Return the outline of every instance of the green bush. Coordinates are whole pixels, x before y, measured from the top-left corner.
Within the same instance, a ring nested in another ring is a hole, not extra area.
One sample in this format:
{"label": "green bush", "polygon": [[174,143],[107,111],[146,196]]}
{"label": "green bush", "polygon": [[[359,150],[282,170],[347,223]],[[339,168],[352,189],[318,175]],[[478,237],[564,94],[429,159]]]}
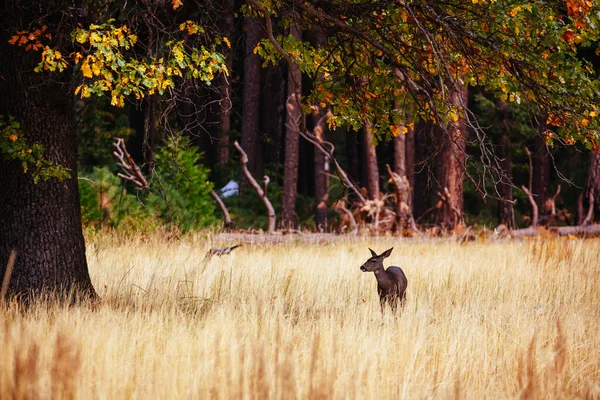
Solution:
{"label": "green bush", "polygon": [[151,183],[156,188],[147,199],[148,205],[153,208],[161,220],[167,224],[172,224],[186,231],[215,224],[219,221],[215,216],[215,204],[209,193],[213,186],[208,180],[209,170],[197,163],[201,157],[196,146],[190,146],[188,139],[182,139],[170,143],[158,151],[156,155],[157,168]]}
{"label": "green bush", "polygon": [[208,226],[217,223],[214,202],[209,193],[213,186],[207,181],[209,170],[197,163],[200,157],[196,147],[190,146],[188,141],[182,140],[161,148],[156,154],[157,167],[150,181],[150,191],[139,191],[128,182],[124,182],[106,167],[100,168],[94,167],[91,171],[82,174],[85,178],[80,178],[79,184],[83,224],[99,228],[107,227],[125,230],[147,231],[162,226],[174,227],[186,231]]}

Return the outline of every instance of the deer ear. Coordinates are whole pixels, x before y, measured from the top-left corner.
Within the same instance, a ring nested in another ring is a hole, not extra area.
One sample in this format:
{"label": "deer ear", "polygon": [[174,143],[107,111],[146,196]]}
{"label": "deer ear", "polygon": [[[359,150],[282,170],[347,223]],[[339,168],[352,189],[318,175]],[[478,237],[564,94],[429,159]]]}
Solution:
{"label": "deer ear", "polygon": [[369,248],[370,251],[372,256],[375,257],[377,257],[377,255],[373,250]]}
{"label": "deer ear", "polygon": [[393,247],[387,250],[383,253],[382,252],[381,257],[385,258],[389,257],[392,252],[393,248]]}

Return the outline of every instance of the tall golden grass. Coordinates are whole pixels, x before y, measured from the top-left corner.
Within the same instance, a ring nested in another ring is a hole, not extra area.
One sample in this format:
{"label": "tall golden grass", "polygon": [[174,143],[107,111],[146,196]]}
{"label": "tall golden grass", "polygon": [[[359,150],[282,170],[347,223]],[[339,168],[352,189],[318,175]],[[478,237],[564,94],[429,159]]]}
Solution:
{"label": "tall golden grass", "polygon": [[[294,240],[277,244],[247,244],[226,256],[203,260],[209,246],[221,244],[218,237],[198,235],[168,240],[162,236],[125,238],[114,235],[97,235],[88,239],[88,258],[93,282],[103,301],[95,305],[64,306],[42,301],[25,310],[12,302],[0,306],[0,399],[181,399],[194,398],[301,399],[534,398],[600,398],[600,241],[556,239],[495,243],[412,242],[392,239],[359,238],[309,245]],[[379,252],[391,246],[395,248],[386,265],[401,265],[408,278],[408,302],[399,316],[380,315],[374,275],[360,272],[359,266],[369,257],[368,246]]]}

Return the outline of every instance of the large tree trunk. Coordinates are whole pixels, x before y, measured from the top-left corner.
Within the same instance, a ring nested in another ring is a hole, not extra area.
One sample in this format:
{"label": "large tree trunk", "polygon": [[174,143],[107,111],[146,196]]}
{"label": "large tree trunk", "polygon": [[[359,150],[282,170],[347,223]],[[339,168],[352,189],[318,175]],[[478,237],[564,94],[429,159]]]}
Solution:
{"label": "large tree trunk", "polygon": [[[299,140],[300,119],[302,118],[300,100],[302,75],[299,66],[295,64],[289,66],[287,88],[288,97],[287,102],[285,145],[284,179],[283,192],[281,221],[283,228],[294,228],[296,221],[295,215],[298,184]],[[296,40],[301,40],[301,28],[297,25],[293,25],[290,29],[291,33]]]}
{"label": "large tree trunk", "polygon": [[362,129],[363,133],[364,146],[366,163],[365,163],[367,191],[368,197],[373,200],[379,198],[379,175],[376,150],[375,146],[373,144],[372,128],[369,124],[365,124]]}
{"label": "large tree trunk", "polygon": [[504,175],[498,185],[498,190],[502,200],[499,202],[498,213],[499,224],[503,224],[512,230],[515,226],[513,198],[512,175],[512,163],[510,145],[511,117],[508,109],[508,105],[505,101],[497,100],[496,105],[497,109],[501,112],[502,118],[502,133],[500,141],[499,153],[501,172]]}
{"label": "large tree trunk", "polygon": [[261,63],[260,56],[252,52],[260,39],[260,23],[250,16],[245,19],[246,31],[244,69],[244,77],[243,102],[241,136],[241,144],[249,159],[247,167],[253,176],[258,175],[259,119],[260,106],[259,102],[260,94],[260,73]]}
{"label": "large tree trunk", "polygon": [[550,210],[547,210],[545,205],[548,198],[551,169],[551,160],[548,147],[547,147],[544,136],[546,129],[546,116],[541,114],[538,118],[538,134],[535,139],[535,146],[532,159],[533,165],[533,175],[532,190],[534,198],[538,206],[540,218],[547,216]]}
{"label": "large tree trunk", "polygon": [[[436,173],[439,184],[439,192],[443,199],[441,206],[436,213],[436,224],[447,230],[453,230],[458,224],[462,222],[463,204],[463,167],[465,159],[466,128],[464,119],[461,117],[455,122],[451,122],[447,129],[447,134],[442,139],[441,149],[438,155],[437,169]],[[467,100],[467,89],[463,88],[459,91],[452,93],[452,99],[455,104],[466,104]]]}
{"label": "large tree trunk", "polygon": [[26,52],[21,48],[8,44],[10,32],[17,28],[10,23],[18,20],[16,15],[3,15],[3,30],[0,36],[0,76],[0,114],[14,117],[20,124],[28,143],[39,143],[45,147],[44,158],[71,169],[71,177],[60,182],[54,178],[34,184],[30,173],[25,174],[19,162],[0,160],[0,205],[0,277],[4,275],[10,251],[15,249],[17,253],[16,263],[9,283],[9,294],[27,296],[73,289],[92,296],[96,296],[88,273],[82,229],[77,178],[76,138],[74,127],[74,114],[72,100],[68,93],[69,74],[51,76],[33,73],[33,69],[39,59],[39,53]]}

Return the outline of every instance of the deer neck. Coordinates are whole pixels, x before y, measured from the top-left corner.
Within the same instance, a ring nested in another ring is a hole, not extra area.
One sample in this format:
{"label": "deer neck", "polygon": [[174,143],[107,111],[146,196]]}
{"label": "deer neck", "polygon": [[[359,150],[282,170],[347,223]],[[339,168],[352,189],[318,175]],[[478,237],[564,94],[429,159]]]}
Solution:
{"label": "deer neck", "polygon": [[382,265],[382,267],[374,271],[375,277],[379,285],[385,287],[386,287],[392,284],[391,283],[390,279],[387,274],[384,267]]}

